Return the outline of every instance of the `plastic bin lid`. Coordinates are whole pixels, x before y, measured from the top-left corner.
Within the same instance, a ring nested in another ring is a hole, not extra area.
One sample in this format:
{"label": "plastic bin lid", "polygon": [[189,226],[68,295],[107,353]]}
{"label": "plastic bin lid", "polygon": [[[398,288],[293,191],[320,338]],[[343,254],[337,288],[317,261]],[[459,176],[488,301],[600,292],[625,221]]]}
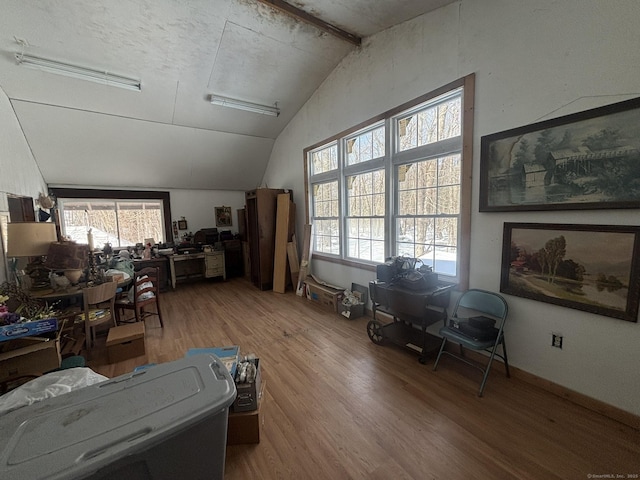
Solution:
{"label": "plastic bin lid", "polygon": [[217,413],[225,416],[236,395],[235,383],[220,360],[211,355],[197,355],[124,375],[13,411],[0,418],[0,479],[60,479],[84,477],[123,456],[145,450]]}

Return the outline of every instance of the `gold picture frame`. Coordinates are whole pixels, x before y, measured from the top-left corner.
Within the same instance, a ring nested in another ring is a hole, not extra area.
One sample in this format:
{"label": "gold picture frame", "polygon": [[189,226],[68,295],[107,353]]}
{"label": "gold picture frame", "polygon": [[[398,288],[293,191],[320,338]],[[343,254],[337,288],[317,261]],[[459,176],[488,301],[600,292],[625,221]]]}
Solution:
{"label": "gold picture frame", "polygon": [[232,227],[232,222],[231,207],[221,206],[223,207],[215,207],[215,211],[216,227]]}

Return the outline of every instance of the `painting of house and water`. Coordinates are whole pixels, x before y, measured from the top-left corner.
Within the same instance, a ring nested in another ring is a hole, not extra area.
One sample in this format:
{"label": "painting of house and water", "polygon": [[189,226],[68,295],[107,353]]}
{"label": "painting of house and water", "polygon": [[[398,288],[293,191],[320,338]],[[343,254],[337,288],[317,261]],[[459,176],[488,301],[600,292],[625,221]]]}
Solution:
{"label": "painting of house and water", "polygon": [[504,223],[503,249],[500,292],[634,322],[637,322],[640,287],[638,265],[638,256],[640,227],[621,226],[514,223]]}
{"label": "painting of house and water", "polygon": [[640,98],[630,100],[482,137],[481,142],[480,211],[506,211],[617,208],[640,208]]}

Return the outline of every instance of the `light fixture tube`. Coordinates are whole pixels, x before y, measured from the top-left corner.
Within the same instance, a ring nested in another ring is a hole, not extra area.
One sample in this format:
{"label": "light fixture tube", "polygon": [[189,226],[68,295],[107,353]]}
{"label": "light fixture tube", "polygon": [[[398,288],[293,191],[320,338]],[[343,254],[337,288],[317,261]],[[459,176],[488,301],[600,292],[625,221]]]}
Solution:
{"label": "light fixture tube", "polygon": [[211,95],[210,100],[211,104],[223,106],[237,109],[251,112],[274,116],[279,116],[280,112],[279,108],[276,106],[270,106],[253,103],[217,95]]}
{"label": "light fixture tube", "polygon": [[141,80],[110,73],[106,71],[96,70],[76,65],[24,54],[16,52],[15,57],[18,64],[48,72],[107,85],[114,86],[135,91],[141,91]]}

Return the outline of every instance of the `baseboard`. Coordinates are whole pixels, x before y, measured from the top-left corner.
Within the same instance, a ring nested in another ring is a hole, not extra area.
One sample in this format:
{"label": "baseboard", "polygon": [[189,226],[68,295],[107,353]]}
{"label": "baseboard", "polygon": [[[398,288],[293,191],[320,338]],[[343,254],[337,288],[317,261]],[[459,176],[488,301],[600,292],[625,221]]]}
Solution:
{"label": "baseboard", "polygon": [[[563,386],[542,378],[518,368],[510,364],[509,368],[511,376],[571,402],[626,425],[640,431],[640,417],[624,410],[575,391]],[[486,363],[487,357],[479,352],[465,349],[465,355],[471,359]],[[493,362],[492,371],[497,370],[505,374],[504,363],[499,359]],[[448,341],[447,350],[458,352],[458,345]]]}
{"label": "baseboard", "polygon": [[512,376],[554,394],[571,402],[610,418],[637,430],[640,430],[640,417],[624,410],[557,384],[510,365],[510,369]]}
{"label": "baseboard", "polygon": [[[513,377],[535,386],[564,399],[635,429],[640,431],[640,417],[624,410],[575,391],[563,386],[542,378],[518,368],[510,365],[510,372]],[[479,352],[466,349],[465,352],[468,357],[473,360],[482,361],[486,362],[486,356]],[[505,374],[504,365],[499,358],[492,367],[492,370],[498,369]],[[446,347],[448,351],[457,351],[459,346],[449,341]],[[370,309],[366,309],[366,313],[369,317],[373,317],[373,313]]]}

